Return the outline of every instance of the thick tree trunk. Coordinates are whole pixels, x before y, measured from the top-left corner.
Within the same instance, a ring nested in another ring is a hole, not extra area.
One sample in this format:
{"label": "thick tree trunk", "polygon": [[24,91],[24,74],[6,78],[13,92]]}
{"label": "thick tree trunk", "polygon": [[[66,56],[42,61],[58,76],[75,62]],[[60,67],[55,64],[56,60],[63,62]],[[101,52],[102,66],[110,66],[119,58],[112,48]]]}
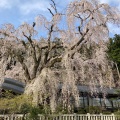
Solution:
{"label": "thick tree trunk", "polygon": [[115,64],[117,71],[119,79],[120,81],[120,74],[116,61]]}
{"label": "thick tree trunk", "polygon": [[28,82],[29,79],[30,81],[31,79],[27,66],[26,67],[25,63],[23,63],[21,64],[23,69],[24,69],[24,74]]}
{"label": "thick tree trunk", "polygon": [[[38,89],[39,91],[39,89],[41,82],[43,82],[46,77],[46,76],[48,73],[47,72],[49,68],[43,68],[40,73],[36,78],[32,80],[32,82],[27,84],[25,91],[25,93],[30,94],[36,92]],[[44,86],[43,85],[43,87],[44,87]]]}
{"label": "thick tree trunk", "polygon": [[36,76],[39,65],[38,61],[37,63],[34,64],[36,65],[34,65],[32,74],[31,79],[34,79]]}
{"label": "thick tree trunk", "polygon": [[24,74],[27,80],[27,81],[31,79],[30,76],[28,68],[24,62],[23,61],[23,60],[21,56],[17,56],[17,58],[21,65],[23,70],[24,70]]}
{"label": "thick tree trunk", "polygon": [[50,104],[51,105],[53,110],[55,110],[56,103],[55,102],[57,101],[53,101],[56,99],[56,93],[55,91],[57,91],[58,85],[57,87],[57,82],[54,72],[52,72],[50,68],[43,68],[41,71],[41,72],[36,78],[31,81],[32,82],[27,84],[29,85],[27,85],[25,90],[25,94],[30,95],[33,99],[32,103],[35,105],[41,104],[44,105]]}

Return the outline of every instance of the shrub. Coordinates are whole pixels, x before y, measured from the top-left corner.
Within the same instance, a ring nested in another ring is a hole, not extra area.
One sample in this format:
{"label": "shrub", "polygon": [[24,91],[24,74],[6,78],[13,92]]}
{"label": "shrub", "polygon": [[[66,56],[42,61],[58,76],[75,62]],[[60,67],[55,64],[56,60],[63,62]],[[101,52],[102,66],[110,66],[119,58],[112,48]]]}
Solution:
{"label": "shrub", "polygon": [[94,114],[98,114],[102,112],[101,108],[98,106],[90,106],[85,108],[87,113]]}
{"label": "shrub", "polygon": [[21,95],[11,98],[0,98],[0,108],[1,114],[6,114],[4,113],[8,114],[7,113],[13,114],[11,113],[21,113],[22,109],[21,111],[21,107],[25,105],[25,104],[29,104],[27,105],[31,104],[31,98],[27,96],[23,95]]}

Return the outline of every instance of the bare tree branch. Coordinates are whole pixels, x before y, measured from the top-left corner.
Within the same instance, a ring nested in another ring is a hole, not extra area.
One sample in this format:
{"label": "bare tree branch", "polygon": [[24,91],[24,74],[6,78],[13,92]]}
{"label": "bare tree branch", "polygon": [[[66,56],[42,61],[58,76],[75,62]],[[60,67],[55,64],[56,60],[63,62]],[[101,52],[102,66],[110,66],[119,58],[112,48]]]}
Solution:
{"label": "bare tree branch", "polygon": [[54,16],[53,11],[52,13],[51,9],[47,8],[51,14],[53,16]]}
{"label": "bare tree branch", "polygon": [[57,14],[57,10],[56,5],[54,1],[55,0],[51,0],[53,4],[51,4],[51,6],[55,11]]}

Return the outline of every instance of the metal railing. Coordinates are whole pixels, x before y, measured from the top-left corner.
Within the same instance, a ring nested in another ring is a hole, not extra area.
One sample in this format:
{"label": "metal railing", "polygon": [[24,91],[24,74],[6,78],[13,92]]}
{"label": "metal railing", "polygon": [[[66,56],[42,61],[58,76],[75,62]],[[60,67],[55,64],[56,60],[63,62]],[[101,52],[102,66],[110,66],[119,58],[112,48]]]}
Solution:
{"label": "metal railing", "polygon": [[[109,115],[99,114],[92,114],[86,113],[88,114],[68,114],[54,115],[44,115],[38,114],[38,119],[41,120],[120,120],[120,115],[117,116],[113,114]],[[11,114],[13,115],[7,114],[9,115],[0,115],[0,120],[23,120],[23,114]],[[24,118],[24,120],[29,120],[29,118],[27,118],[27,114]]]}

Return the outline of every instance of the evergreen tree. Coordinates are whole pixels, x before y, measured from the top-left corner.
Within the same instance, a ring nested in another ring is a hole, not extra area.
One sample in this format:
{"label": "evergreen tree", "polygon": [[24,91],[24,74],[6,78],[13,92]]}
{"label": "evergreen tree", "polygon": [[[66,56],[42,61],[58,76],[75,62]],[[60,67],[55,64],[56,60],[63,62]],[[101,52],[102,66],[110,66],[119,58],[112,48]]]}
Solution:
{"label": "evergreen tree", "polygon": [[108,48],[108,52],[109,58],[117,64],[119,70],[120,72],[120,35],[115,34],[113,38],[110,38]]}

